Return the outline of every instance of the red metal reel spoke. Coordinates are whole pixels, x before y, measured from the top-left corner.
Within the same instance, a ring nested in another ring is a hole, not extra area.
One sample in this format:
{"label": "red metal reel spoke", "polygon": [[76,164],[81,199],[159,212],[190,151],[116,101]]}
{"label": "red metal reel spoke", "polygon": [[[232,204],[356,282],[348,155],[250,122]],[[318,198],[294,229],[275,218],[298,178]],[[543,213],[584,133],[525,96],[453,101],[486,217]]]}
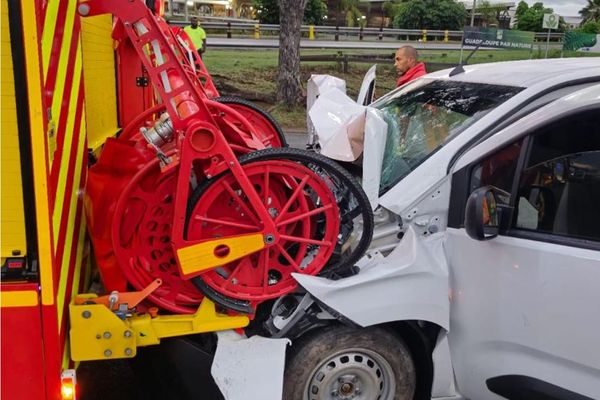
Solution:
{"label": "red metal reel spoke", "polygon": [[319,214],[334,207],[332,204],[328,204],[328,205],[321,207],[313,209],[304,213],[288,213],[284,214],[289,217],[282,221],[277,221],[277,227],[283,226],[297,221],[305,218],[314,216]]}
{"label": "red metal reel spoke", "polygon": [[194,219],[198,221],[203,222],[219,225],[226,226],[230,226],[236,228],[247,230],[256,231],[260,229],[258,226],[254,225],[243,224],[232,221],[221,219],[216,219],[205,217],[199,216],[195,216]]}
{"label": "red metal reel spoke", "polygon": [[283,147],[283,144],[277,131],[273,126],[271,122],[258,112],[241,104],[231,103],[225,103],[231,108],[241,114],[254,128],[256,133],[259,135],[262,142],[269,147]]}
{"label": "red metal reel spoke", "polygon": [[[283,295],[295,289],[296,283],[290,273],[297,272],[314,275],[324,267],[333,251],[339,230],[339,211],[334,197],[325,182],[311,170],[301,164],[287,160],[248,162],[243,165],[244,170],[273,220],[285,215],[286,223],[278,226],[276,234],[278,238],[276,243],[248,256],[204,273],[201,276],[205,283],[225,296],[256,303]],[[204,189],[191,213],[187,234],[189,240],[199,240],[245,234],[249,231],[230,223],[220,225],[208,223],[208,219],[230,221],[245,225],[253,225],[252,217],[244,210],[252,207],[247,198],[239,195],[237,182],[230,172],[214,181]]]}
{"label": "red metal reel spoke", "polygon": [[171,244],[171,232],[174,210],[174,196],[177,179],[176,169],[162,174],[156,160],[143,168],[129,183],[119,198],[115,212],[112,234],[114,252],[120,266],[128,281],[135,289],[140,290],[157,278],[162,279],[163,285],[147,298],[160,307],[178,313],[193,313],[203,297],[190,282],[181,279]]}
{"label": "red metal reel spoke", "polygon": [[251,210],[249,206],[245,202],[246,199],[242,198],[243,193],[238,193],[233,189],[232,184],[226,181],[222,181],[222,185],[224,188],[226,193],[229,194],[231,200],[235,202],[243,212],[239,214],[241,217],[246,216],[254,223],[260,226],[260,222],[258,218],[255,214],[255,211]]}

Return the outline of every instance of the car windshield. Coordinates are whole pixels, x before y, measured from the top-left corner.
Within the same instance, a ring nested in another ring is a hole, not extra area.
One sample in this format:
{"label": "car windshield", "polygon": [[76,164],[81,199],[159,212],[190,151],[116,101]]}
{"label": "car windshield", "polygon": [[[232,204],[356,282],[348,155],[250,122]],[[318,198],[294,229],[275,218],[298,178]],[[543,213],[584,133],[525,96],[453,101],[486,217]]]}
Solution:
{"label": "car windshield", "polygon": [[414,82],[374,103],[373,107],[379,109],[388,126],[387,136],[383,161],[380,191],[385,192],[406,176],[433,153],[462,131],[523,89],[516,87],[454,81],[421,79]]}

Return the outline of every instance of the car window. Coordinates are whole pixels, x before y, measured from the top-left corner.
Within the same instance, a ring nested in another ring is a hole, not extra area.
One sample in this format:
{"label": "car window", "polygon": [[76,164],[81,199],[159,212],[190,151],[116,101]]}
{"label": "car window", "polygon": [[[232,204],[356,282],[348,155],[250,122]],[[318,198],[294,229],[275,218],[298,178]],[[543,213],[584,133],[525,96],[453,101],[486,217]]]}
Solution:
{"label": "car window", "polygon": [[480,187],[487,186],[493,186],[507,193],[511,192],[518,160],[522,146],[522,139],[509,145],[489,156],[474,166],[471,172],[469,194]]}
{"label": "car window", "polygon": [[434,152],[458,134],[492,110],[523,89],[516,87],[442,80],[410,86],[408,90],[402,90],[377,102],[374,106],[379,110],[388,127],[381,179],[381,192],[385,192],[418,166]]}
{"label": "car window", "polygon": [[579,113],[560,120],[549,125],[532,135],[530,152],[520,176],[513,223],[513,228],[581,239],[600,241],[600,113],[597,109]]}

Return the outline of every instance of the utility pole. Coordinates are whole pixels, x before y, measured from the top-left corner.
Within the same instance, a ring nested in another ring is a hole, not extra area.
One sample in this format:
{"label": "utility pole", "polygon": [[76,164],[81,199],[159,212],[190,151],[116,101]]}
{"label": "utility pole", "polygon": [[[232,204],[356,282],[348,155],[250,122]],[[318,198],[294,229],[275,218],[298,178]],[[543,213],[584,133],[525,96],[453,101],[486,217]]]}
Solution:
{"label": "utility pole", "polygon": [[474,26],[475,14],[476,4],[476,0],[473,0],[473,4],[471,14],[471,19],[470,26],[472,27]]}

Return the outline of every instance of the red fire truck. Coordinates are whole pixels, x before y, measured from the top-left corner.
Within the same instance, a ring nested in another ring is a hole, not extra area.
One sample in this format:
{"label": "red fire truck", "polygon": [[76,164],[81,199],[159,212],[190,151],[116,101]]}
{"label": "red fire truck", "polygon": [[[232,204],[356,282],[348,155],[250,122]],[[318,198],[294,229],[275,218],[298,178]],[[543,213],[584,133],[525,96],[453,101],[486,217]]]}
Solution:
{"label": "red fire truck", "polygon": [[[369,204],[354,178],[323,157],[306,152],[278,149],[286,144],[280,128],[268,115],[239,99],[215,98],[219,95],[197,54],[183,35],[174,31],[142,1],[101,0],[30,0],[21,2],[2,0],[2,282],[0,287],[2,310],[2,397],[8,399],[76,399],[76,370],[78,361],[135,357],[138,347],[156,344],[163,338],[247,327],[262,302],[274,300],[297,288],[292,272],[304,274],[337,273],[341,265],[352,265],[369,244],[373,221],[369,206],[358,212],[357,204]],[[85,294],[97,265],[107,295]],[[349,224],[363,212],[363,236],[351,247]]]}

